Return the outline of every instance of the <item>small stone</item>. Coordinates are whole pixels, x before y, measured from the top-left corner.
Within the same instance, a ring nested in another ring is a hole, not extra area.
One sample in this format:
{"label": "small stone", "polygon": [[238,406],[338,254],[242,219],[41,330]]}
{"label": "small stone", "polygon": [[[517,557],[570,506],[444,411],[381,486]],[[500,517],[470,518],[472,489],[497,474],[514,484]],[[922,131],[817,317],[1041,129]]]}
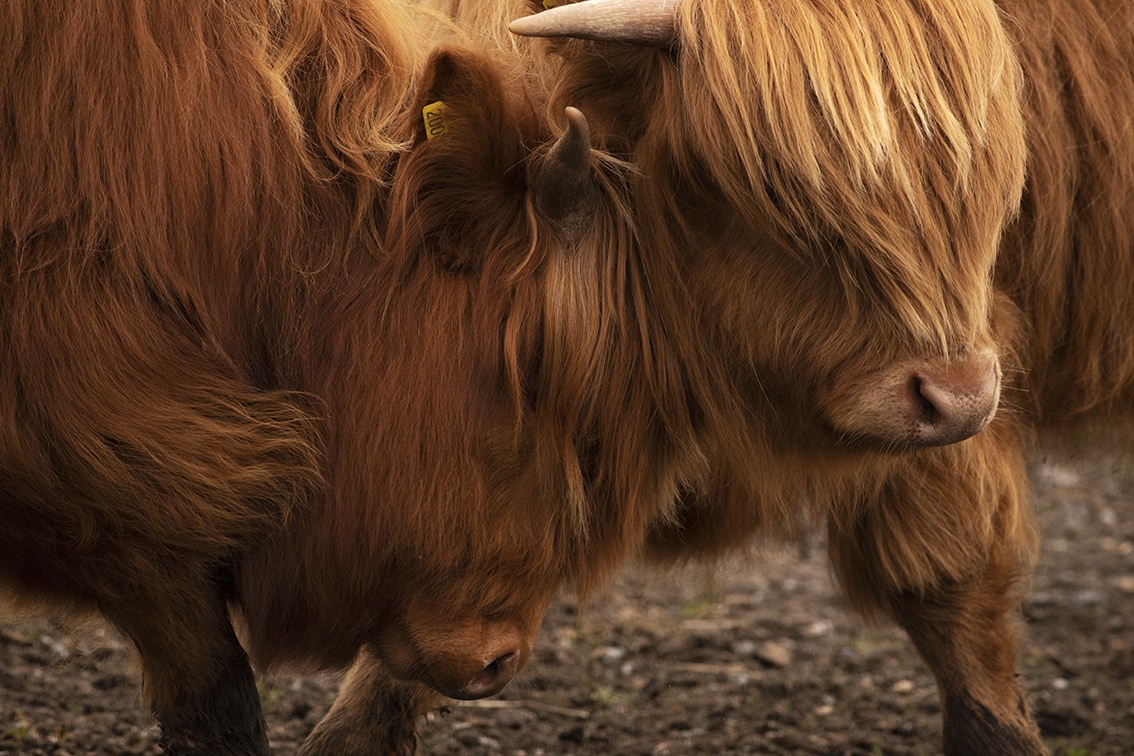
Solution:
{"label": "small stone", "polygon": [[624,648],[613,646],[609,646],[596,650],[595,655],[604,663],[610,665],[619,664],[625,657],[627,652]]}
{"label": "small stone", "polygon": [[745,639],[732,643],[732,650],[734,655],[743,657],[755,655],[757,648],[755,641]]}
{"label": "small stone", "polygon": [[753,653],[756,658],[763,663],[774,668],[783,668],[789,666],[792,660],[792,651],[784,645],[774,641],[765,641],[757,646]]}
{"label": "small stone", "polygon": [[1125,593],[1134,594],[1134,575],[1126,575],[1118,577],[1113,580],[1113,585],[1119,590]]}
{"label": "small stone", "polygon": [[813,622],[804,629],[804,636],[812,638],[816,638],[828,635],[833,631],[833,624],[828,620],[819,620]]}

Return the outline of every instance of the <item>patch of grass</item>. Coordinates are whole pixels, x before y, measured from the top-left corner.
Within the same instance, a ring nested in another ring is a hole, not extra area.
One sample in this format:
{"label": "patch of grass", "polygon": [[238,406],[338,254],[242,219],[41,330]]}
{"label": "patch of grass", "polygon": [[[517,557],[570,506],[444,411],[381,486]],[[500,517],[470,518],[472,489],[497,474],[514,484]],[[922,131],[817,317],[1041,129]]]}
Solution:
{"label": "patch of grass", "polygon": [[30,731],[30,724],[26,718],[22,714],[18,714],[16,722],[3,730],[3,736],[18,748],[22,747]]}
{"label": "patch of grass", "polygon": [[705,617],[710,611],[714,604],[710,599],[704,598],[685,603],[679,611],[681,619],[700,619]]}
{"label": "patch of grass", "polygon": [[613,704],[617,697],[615,690],[609,686],[597,686],[591,690],[588,697],[591,703],[603,708],[607,708]]}
{"label": "patch of grass", "polygon": [[1063,740],[1059,740],[1052,744],[1052,756],[1091,756],[1092,751],[1090,747],[1079,745]]}
{"label": "patch of grass", "polygon": [[280,692],[278,688],[262,680],[257,680],[256,685],[257,691],[262,704],[270,705],[275,703],[279,699]]}

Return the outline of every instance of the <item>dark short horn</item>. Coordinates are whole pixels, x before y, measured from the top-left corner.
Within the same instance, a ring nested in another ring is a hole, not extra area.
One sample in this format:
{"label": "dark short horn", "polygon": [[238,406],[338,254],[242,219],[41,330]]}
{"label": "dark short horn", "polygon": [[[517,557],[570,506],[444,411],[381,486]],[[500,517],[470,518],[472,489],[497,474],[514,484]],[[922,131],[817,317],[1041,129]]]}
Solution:
{"label": "dark short horn", "polygon": [[508,28],[517,35],[541,37],[567,37],[601,41],[620,42],[644,46],[671,47],[677,43],[677,13],[680,0],[587,0],[578,3],[563,5],[513,21]]}
{"label": "dark short horn", "polygon": [[547,154],[534,187],[536,206],[541,213],[571,233],[581,233],[590,215],[594,194],[591,170],[589,128],[585,116],[577,108],[567,107],[565,111],[567,122],[567,129]]}

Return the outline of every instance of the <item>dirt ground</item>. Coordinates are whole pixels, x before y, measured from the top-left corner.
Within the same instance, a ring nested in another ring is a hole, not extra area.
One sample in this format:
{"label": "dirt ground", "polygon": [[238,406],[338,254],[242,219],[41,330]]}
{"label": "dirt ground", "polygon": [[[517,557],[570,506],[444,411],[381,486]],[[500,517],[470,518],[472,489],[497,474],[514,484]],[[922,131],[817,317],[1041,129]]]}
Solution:
{"label": "dirt ground", "polygon": [[[922,754],[939,752],[941,728],[933,680],[899,630],[866,627],[843,611],[830,585],[821,546],[724,565],[712,577],[697,571],[661,574],[631,569],[606,597],[582,611],[567,600],[557,603],[547,617],[536,651],[520,679],[498,698],[454,705],[423,723],[422,754]],[[1047,742],[1056,755],[1078,756],[1134,753],[1134,468],[1100,455],[1038,454],[1033,468],[1034,502],[1045,534],[1042,557],[1026,616],[1030,634],[1019,665]],[[55,754],[154,754],[157,729],[140,701],[135,660],[127,643],[103,626],[68,627],[47,620],[20,620],[0,614],[0,753]],[[280,754],[291,754],[329,706],[336,689],[336,675],[276,676],[262,682],[262,695],[274,745]]]}

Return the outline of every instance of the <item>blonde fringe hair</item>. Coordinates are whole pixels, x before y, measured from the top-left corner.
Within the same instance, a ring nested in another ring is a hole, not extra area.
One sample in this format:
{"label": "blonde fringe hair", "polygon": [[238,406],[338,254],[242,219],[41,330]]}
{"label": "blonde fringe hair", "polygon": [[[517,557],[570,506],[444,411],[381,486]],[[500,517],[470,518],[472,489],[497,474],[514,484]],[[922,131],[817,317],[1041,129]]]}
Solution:
{"label": "blonde fringe hair", "polygon": [[900,326],[947,353],[951,345],[973,341],[989,314],[987,281],[1002,228],[1016,211],[1023,185],[1025,154],[1019,108],[1020,72],[992,5],[912,1],[872,4],[833,2],[685,3],[681,19],[682,68],[681,101],[690,135],[675,144],[696,152],[736,211],[760,225],[770,218],[792,246],[817,251],[830,244],[826,261],[841,274],[845,291],[865,293],[859,308],[889,307]]}

